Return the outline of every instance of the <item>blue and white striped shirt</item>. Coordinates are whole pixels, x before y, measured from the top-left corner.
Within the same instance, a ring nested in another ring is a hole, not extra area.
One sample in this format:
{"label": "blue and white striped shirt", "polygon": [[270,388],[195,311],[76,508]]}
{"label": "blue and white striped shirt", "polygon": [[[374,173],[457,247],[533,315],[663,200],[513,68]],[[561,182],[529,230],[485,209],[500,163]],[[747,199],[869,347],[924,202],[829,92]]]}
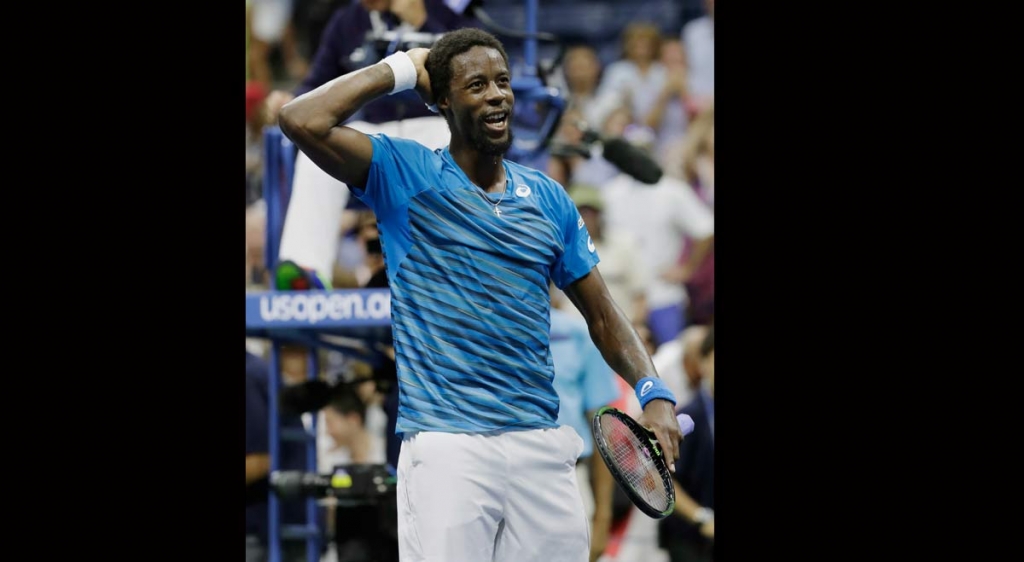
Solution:
{"label": "blue and white striped shirt", "polygon": [[504,430],[556,427],[559,404],[552,382],[553,368],[549,345],[550,309],[549,278],[561,289],[590,272],[599,259],[581,217],[562,186],[538,171],[505,160],[507,183],[503,194],[488,194],[470,181],[445,148],[432,151],[414,141],[372,134],[373,156],[366,187],[349,187],[377,215],[391,293],[392,323],[400,392],[397,432],[428,431],[478,433]]}

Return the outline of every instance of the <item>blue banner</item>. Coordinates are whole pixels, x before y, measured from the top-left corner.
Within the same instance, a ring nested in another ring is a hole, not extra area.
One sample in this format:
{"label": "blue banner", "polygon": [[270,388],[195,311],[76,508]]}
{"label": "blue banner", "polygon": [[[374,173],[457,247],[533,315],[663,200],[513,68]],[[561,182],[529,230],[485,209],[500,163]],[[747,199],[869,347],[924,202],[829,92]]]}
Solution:
{"label": "blue banner", "polygon": [[277,291],[246,293],[246,329],[301,328],[313,328],[330,329],[351,327],[390,326],[390,291],[386,289],[348,289],[328,291]]}

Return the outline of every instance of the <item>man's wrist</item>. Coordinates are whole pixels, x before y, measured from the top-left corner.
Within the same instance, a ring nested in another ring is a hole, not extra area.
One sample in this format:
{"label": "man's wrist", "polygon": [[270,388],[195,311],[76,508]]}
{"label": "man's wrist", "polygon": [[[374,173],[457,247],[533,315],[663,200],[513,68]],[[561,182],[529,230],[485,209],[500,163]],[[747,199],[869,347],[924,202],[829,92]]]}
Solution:
{"label": "man's wrist", "polygon": [[673,394],[664,381],[657,377],[643,377],[635,385],[635,393],[642,409],[646,408],[647,404],[654,400],[661,399],[668,401],[674,406],[676,402]]}
{"label": "man's wrist", "polygon": [[390,93],[396,93],[415,88],[417,81],[417,72],[414,64],[408,54],[403,51],[399,51],[384,58],[381,63],[391,68],[394,78],[394,85]]}

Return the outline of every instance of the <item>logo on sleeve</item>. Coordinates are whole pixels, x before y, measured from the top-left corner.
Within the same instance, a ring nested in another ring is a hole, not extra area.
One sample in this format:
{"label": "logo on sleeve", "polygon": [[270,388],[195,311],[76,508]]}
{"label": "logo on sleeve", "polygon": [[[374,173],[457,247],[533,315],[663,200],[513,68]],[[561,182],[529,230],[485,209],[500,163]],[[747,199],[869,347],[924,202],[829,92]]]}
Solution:
{"label": "logo on sleeve", "polygon": [[578,220],[577,226],[578,230],[583,228],[585,223],[584,224],[584,219],[580,216]]}
{"label": "logo on sleeve", "polygon": [[587,244],[588,250],[592,253],[596,252],[596,248],[590,236],[588,236]]}
{"label": "logo on sleeve", "polygon": [[521,184],[516,187],[515,192],[516,196],[521,197],[527,197],[531,194],[531,190],[528,186]]}

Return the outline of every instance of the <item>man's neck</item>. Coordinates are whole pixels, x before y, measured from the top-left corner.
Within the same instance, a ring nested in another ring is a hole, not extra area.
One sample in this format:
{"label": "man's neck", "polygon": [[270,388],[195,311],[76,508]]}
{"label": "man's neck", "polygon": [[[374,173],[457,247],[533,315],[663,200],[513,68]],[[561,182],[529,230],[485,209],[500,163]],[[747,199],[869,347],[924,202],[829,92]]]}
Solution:
{"label": "man's neck", "polygon": [[503,191],[506,181],[502,156],[484,154],[474,149],[459,145],[453,141],[448,149],[453,159],[466,175],[472,183],[482,188],[487,192]]}

